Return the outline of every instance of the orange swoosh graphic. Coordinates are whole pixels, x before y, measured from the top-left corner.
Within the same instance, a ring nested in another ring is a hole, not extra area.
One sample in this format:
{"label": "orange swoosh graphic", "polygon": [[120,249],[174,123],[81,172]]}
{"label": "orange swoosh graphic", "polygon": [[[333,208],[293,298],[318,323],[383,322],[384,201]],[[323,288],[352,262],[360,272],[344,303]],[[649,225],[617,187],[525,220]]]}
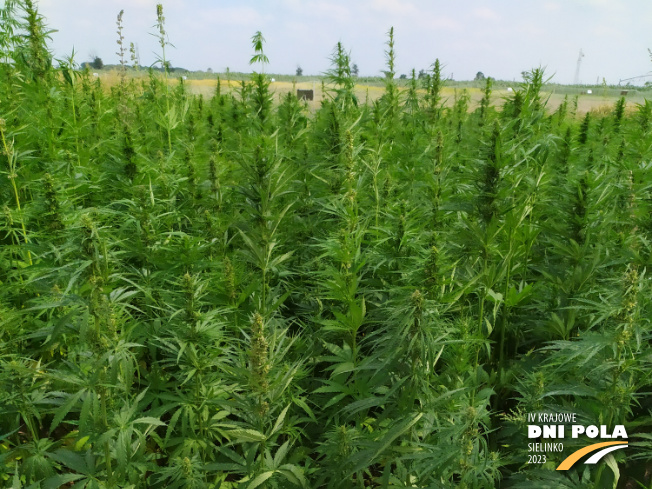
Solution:
{"label": "orange swoosh graphic", "polygon": [[603,442],[590,445],[576,451],[570,455],[558,466],[556,470],[567,470],[571,468],[577,461],[585,455],[601,448],[614,445],[623,444],[627,444],[627,441],[616,441],[612,442]]}

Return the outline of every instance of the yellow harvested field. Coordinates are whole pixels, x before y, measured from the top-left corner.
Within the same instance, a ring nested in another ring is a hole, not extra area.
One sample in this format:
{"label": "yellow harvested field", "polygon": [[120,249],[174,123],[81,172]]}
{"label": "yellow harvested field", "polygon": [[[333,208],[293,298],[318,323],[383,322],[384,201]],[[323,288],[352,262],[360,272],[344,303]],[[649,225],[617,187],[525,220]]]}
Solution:
{"label": "yellow harvested field", "polygon": [[[298,89],[314,89],[314,101],[308,101],[309,108],[315,110],[319,107],[321,102],[327,95],[330,86],[317,81],[305,81],[296,83],[285,81],[276,81],[271,83],[270,89],[279,97]],[[619,97],[607,96],[593,93],[579,95],[577,115],[582,115],[590,111],[597,111],[602,112],[611,110]],[[217,83],[216,79],[189,79],[184,81],[191,93],[211,97],[215,92]],[[373,101],[381,97],[384,92],[384,86],[359,84],[355,89],[355,94],[362,103],[366,100]],[[463,88],[444,87],[441,92],[445,106],[452,106],[456,96],[456,92],[461,95]],[[551,93],[543,91],[542,96],[549,97],[547,105],[550,111],[555,111],[564,100],[564,94]],[[101,72],[100,77],[104,85],[110,87],[119,83],[120,77],[116,70]],[[502,101],[512,95],[507,89],[493,89],[492,96],[492,103],[498,106],[502,105]],[[470,110],[477,108],[482,97],[482,90],[478,88],[466,88],[471,98]],[[236,80],[228,80],[221,79],[221,85],[224,93],[237,89],[243,82]],[[644,97],[641,95],[627,96],[628,109],[632,111],[634,104],[644,103]],[[179,83],[178,78],[171,75],[169,82],[171,86]],[[144,80],[147,76],[144,71],[142,77],[135,80]],[[574,97],[569,95],[568,99],[571,104]],[[405,92],[405,87],[399,89]]]}
{"label": "yellow harvested field", "polygon": [[[314,100],[308,102],[309,108],[314,109],[319,107],[321,101],[326,96],[320,82],[305,82],[295,83],[283,81],[271,82],[271,89],[280,97],[291,91],[299,89],[314,89]],[[582,115],[589,111],[604,111],[613,107],[619,97],[583,94],[578,97],[578,115]],[[355,94],[362,103],[367,99],[373,101],[381,97],[384,92],[384,87],[375,85],[362,85],[356,85]],[[215,92],[216,80],[186,80],[191,93],[202,94],[209,97]],[[443,87],[442,94],[446,106],[453,106],[457,90],[460,95],[463,89],[451,87]],[[564,95],[553,93],[542,92],[543,97],[549,96],[548,107],[552,112],[557,109],[564,99]],[[474,88],[466,88],[471,97],[470,110],[477,108],[482,97],[482,89]],[[512,94],[505,89],[494,89],[492,93],[492,104],[502,105],[502,100],[507,98]],[[241,82],[231,81],[230,85],[222,79],[222,87],[226,90],[239,86]],[[643,103],[643,96],[628,98],[628,104]],[[573,96],[568,96],[569,103],[572,103]],[[328,91],[329,85],[324,87]]]}

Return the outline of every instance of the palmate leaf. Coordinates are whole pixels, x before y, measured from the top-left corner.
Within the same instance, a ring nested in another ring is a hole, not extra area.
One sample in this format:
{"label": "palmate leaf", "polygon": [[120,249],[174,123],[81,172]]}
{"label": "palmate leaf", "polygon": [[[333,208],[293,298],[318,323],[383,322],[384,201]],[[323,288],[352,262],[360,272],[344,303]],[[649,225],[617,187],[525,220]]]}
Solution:
{"label": "palmate leaf", "polygon": [[92,454],[91,450],[88,450],[83,454],[65,449],[59,449],[49,455],[53,459],[66,467],[87,477],[92,477],[96,473],[95,458]]}
{"label": "palmate leaf", "polygon": [[317,422],[317,419],[313,411],[308,405],[304,397],[296,397],[294,398],[293,399],[293,403],[300,407],[309,417],[313,422]]}
{"label": "palmate leaf", "polygon": [[387,450],[396,439],[411,429],[423,416],[423,412],[397,423],[385,433],[381,439],[374,442],[371,448],[358,452],[353,458],[354,465],[349,474],[352,475],[357,472],[365,469],[371,465],[381,454]]}
{"label": "palmate leaf", "polygon": [[308,487],[303,471],[297,466],[293,464],[284,464],[273,470],[269,470],[262,473],[256,477],[248,484],[246,489],[258,487],[266,481],[272,478],[276,474],[280,474],[288,482],[295,485],[303,487]]}
{"label": "palmate leaf", "polygon": [[323,342],[324,347],[333,354],[332,356],[326,355],[319,358],[319,360],[333,363],[334,365],[327,367],[330,369],[337,368],[337,364],[341,364],[344,363],[349,365],[354,364],[355,360],[354,356],[355,354],[349,344],[345,342],[343,342],[342,348],[332,343],[327,342]]}
{"label": "palmate leaf", "polygon": [[82,390],[70,396],[66,402],[56,411],[55,415],[52,420],[50,427],[50,432],[54,431],[54,430],[63,420],[79,401],[83,395],[88,393],[84,390]]}
{"label": "palmate leaf", "polygon": [[381,395],[372,395],[372,396],[354,401],[348,404],[343,408],[343,412],[351,414],[369,410],[369,409],[391,404],[393,396],[408,380],[407,378],[403,378],[393,382],[391,388],[385,391],[384,388]]}
{"label": "palmate leaf", "polygon": [[542,348],[542,350],[551,350],[559,353],[552,361],[561,362],[561,365],[574,363],[580,366],[586,365],[596,356],[602,352],[613,347],[613,338],[597,333],[591,332],[587,332],[582,335],[580,339],[575,341],[557,341],[553,342],[548,346]]}
{"label": "palmate leaf", "polygon": [[263,54],[257,54],[251,57],[249,64],[251,64],[250,65],[255,63],[258,62],[266,64],[270,62],[267,56]]}
{"label": "palmate leaf", "polygon": [[246,466],[246,460],[239,454],[235,451],[227,447],[217,447],[218,452],[222,453],[228,458],[234,461],[238,465],[244,467]]}
{"label": "palmate leaf", "polygon": [[278,473],[284,476],[286,480],[296,485],[300,485],[302,487],[307,487],[305,479],[301,470],[297,466],[290,464],[285,464],[278,469]]}
{"label": "palmate leaf", "polygon": [[355,392],[352,387],[332,380],[322,380],[323,383],[328,384],[315,390],[314,393],[324,393],[337,394],[336,396],[332,396],[329,400],[324,406],[324,409],[336,404],[341,400],[348,396],[355,396]]}
{"label": "palmate leaf", "polygon": [[256,53],[251,59],[249,64],[252,64],[256,62],[268,63],[269,61],[263,52],[263,48],[265,40],[261,32],[258,31],[251,37],[252,45]]}
{"label": "palmate leaf", "polygon": [[596,389],[586,386],[578,385],[580,384],[574,384],[563,386],[553,386],[552,385],[553,389],[544,393],[542,397],[568,396],[589,397],[597,397],[599,393]]}

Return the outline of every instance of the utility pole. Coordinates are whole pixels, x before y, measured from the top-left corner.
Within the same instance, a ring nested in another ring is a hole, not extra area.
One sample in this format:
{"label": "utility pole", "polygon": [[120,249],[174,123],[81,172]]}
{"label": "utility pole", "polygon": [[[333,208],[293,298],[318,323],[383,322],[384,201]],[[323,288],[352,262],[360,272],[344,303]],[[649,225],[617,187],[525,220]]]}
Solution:
{"label": "utility pole", "polygon": [[584,56],[582,49],[580,49],[578,58],[577,63],[574,80],[574,85],[578,85],[579,83],[579,76],[581,63],[582,59]]}

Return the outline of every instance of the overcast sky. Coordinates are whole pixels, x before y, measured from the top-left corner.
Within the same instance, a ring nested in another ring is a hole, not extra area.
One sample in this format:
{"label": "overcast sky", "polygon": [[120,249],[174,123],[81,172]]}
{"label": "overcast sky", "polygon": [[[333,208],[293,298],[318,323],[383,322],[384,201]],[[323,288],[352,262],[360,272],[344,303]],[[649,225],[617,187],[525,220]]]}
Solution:
{"label": "overcast sky", "polygon": [[[363,75],[379,75],[385,66],[384,52],[388,29],[394,25],[398,74],[429,67],[437,58],[443,63],[445,74],[457,80],[472,79],[478,71],[498,79],[521,81],[521,71],[540,66],[558,83],[573,83],[580,49],[584,52],[579,77],[581,83],[594,83],[604,77],[609,84],[652,71],[652,64],[647,48],[652,46],[652,2],[645,0],[265,0],[164,0],[163,4],[169,40],[175,46],[167,52],[172,65],[193,70],[211,68],[216,71],[251,71],[248,61],[253,54],[250,37],[259,29],[266,39],[265,52],[271,60],[266,72],[293,74],[299,64],[306,74],[321,74],[330,66],[329,58],[336,43],[340,40]],[[77,62],[87,61],[92,54],[100,56],[105,63],[117,63],[116,16],[123,8],[126,43],[133,42],[138,46],[142,65],[154,63],[159,47],[153,35],[157,0],[39,0],[38,5],[50,28],[56,29],[51,46],[57,58],[69,55],[74,47]]]}

